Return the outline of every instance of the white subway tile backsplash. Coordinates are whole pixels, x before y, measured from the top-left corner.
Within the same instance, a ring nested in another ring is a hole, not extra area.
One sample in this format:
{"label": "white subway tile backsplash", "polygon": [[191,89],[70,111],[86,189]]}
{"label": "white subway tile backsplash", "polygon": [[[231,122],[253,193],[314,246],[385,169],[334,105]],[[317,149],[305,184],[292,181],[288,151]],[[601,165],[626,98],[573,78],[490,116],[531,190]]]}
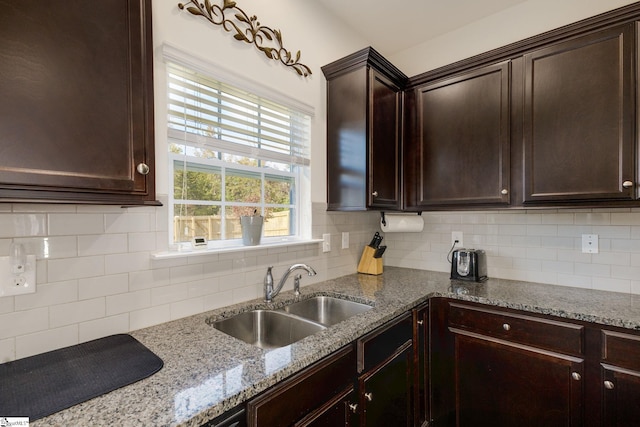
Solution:
{"label": "white subway tile backsplash", "polygon": [[152,263],[148,252],[138,252],[134,253],[126,253],[109,255],[105,255],[105,274],[113,274],[147,270],[151,268]]}
{"label": "white subway tile backsplash", "polygon": [[135,330],[167,322],[171,320],[171,307],[169,303],[140,310],[136,310],[129,313],[130,317],[130,330]]}
{"label": "white subway tile backsplash", "polygon": [[47,261],[47,268],[48,274],[46,279],[50,282],[55,282],[83,278],[100,276],[105,274],[105,260],[103,256],[89,256],[84,257],[57,259]]}
{"label": "white subway tile backsplash", "polygon": [[87,256],[98,255],[115,254],[127,252],[127,234],[102,234],[100,235],[88,235],[78,236],[78,252],[79,256]]}
{"label": "white subway tile backsplash", "polygon": [[56,349],[78,344],[78,325],[72,325],[51,329],[31,334],[23,335],[16,338],[15,346],[16,348],[16,357],[19,358],[27,357]]}
{"label": "white subway tile backsplash", "polygon": [[121,274],[117,275],[101,276],[90,278],[78,279],[79,296],[78,300],[83,300],[124,293],[129,290],[128,276],[125,274]]}
{"label": "white subway tile backsplash", "polygon": [[13,338],[8,339],[0,340],[0,363],[5,363],[16,359],[15,346],[15,339]]}
{"label": "white subway tile backsplash", "polygon": [[0,238],[6,238],[42,236],[47,235],[46,214],[2,214],[0,217]]}
{"label": "white subway tile backsplash", "polygon": [[105,307],[105,298],[96,298],[94,299],[58,305],[54,305],[49,308],[50,314],[50,326],[54,328],[87,321],[104,317],[106,312]]}
{"label": "white subway tile backsplash", "polygon": [[84,342],[111,335],[129,332],[129,312],[115,316],[105,317],[90,321],[79,323],[79,342]]}
{"label": "white subway tile backsplash", "polygon": [[37,287],[37,292],[35,293],[15,296],[15,311],[21,311],[41,307],[46,307],[53,305],[77,301],[78,299],[78,283],[76,279],[70,281],[58,282],[42,284]]}
{"label": "white subway tile backsplash", "polygon": [[204,301],[202,297],[199,297],[175,302],[171,304],[171,319],[173,320],[185,317],[199,313],[204,312]]}
{"label": "white subway tile backsplash", "polygon": [[[339,242],[341,231],[350,231],[350,249],[342,250],[337,243],[329,253],[322,253],[319,244],[156,260],[151,260],[150,253],[168,248],[168,212],[166,207],[131,209],[109,206],[38,205],[32,209],[27,205],[15,205],[13,210],[0,210],[0,254],[7,254],[12,240],[22,241],[38,258],[38,293],[16,297],[0,297],[0,362],[115,333],[126,332],[262,296],[262,282],[267,266],[274,265],[274,278],[279,278],[288,266],[295,262],[307,262],[319,272],[315,277],[303,276],[303,286],[354,272],[363,248],[379,228],[379,212],[344,213],[326,212],[325,204],[313,204],[313,237],[331,232],[333,242]],[[446,272],[451,271],[446,256],[451,247],[451,231],[464,231],[465,246],[483,249],[487,252],[490,277],[540,282],[560,285],[640,294],[640,209],[561,210],[444,212],[424,212],[425,227],[423,233],[386,233],[384,242],[389,246],[384,258],[384,264]],[[582,254],[581,234],[599,234],[600,254]],[[292,289],[291,278],[284,289]]]}
{"label": "white subway tile backsplash", "polygon": [[111,316],[122,313],[126,313],[132,311],[150,307],[151,305],[151,290],[147,289],[134,292],[123,293],[106,297],[106,315]]}
{"label": "white subway tile backsplash", "polygon": [[148,213],[119,213],[115,214],[104,214],[105,222],[105,231],[109,233],[145,232],[155,230],[152,227],[155,220],[155,215]]}
{"label": "white subway tile backsplash", "polygon": [[0,315],[0,341],[11,337],[15,337],[45,330],[49,328],[49,307],[42,307],[33,309],[12,312]]}
{"label": "white subway tile backsplash", "polygon": [[49,219],[49,235],[56,236],[67,235],[104,234],[104,219],[102,214],[82,214],[60,213],[53,213],[48,215]]}

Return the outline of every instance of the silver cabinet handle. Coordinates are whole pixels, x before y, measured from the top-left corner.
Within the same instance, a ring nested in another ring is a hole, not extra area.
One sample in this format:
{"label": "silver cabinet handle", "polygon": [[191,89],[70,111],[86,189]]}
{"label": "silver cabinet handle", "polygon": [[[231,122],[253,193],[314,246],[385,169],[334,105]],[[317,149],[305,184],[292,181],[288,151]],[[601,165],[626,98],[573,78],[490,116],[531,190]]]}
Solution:
{"label": "silver cabinet handle", "polygon": [[372,194],[373,197],[377,197],[378,196],[378,192],[377,191],[373,191]]}
{"label": "silver cabinet handle", "polygon": [[137,172],[141,174],[142,175],[147,175],[150,171],[150,169],[148,165],[144,163],[139,163],[136,168]]}
{"label": "silver cabinet handle", "polygon": [[575,372],[574,371],[571,375],[573,379],[577,381],[581,380],[581,375],[579,373]]}
{"label": "silver cabinet handle", "polygon": [[604,382],[604,387],[609,390],[615,389],[614,388],[615,386],[613,382],[607,380],[605,381]]}
{"label": "silver cabinet handle", "polygon": [[508,190],[506,189],[502,189],[501,192],[502,195],[506,195],[508,194]]}
{"label": "silver cabinet handle", "polygon": [[628,189],[628,188],[632,188],[634,185],[635,184],[631,181],[627,181],[629,180],[625,181],[624,181],[622,185],[624,189],[625,188]]}
{"label": "silver cabinet handle", "polygon": [[369,402],[373,400],[373,396],[371,392],[367,393],[364,394],[364,395],[367,400],[368,402],[369,400]]}
{"label": "silver cabinet handle", "polygon": [[502,326],[505,331],[509,331],[511,328],[511,326],[507,323],[503,324]]}
{"label": "silver cabinet handle", "polygon": [[419,325],[423,325],[424,323],[424,321],[422,320],[418,320],[417,323]]}
{"label": "silver cabinet handle", "polygon": [[351,404],[348,404],[349,409],[353,414],[357,413],[357,409],[358,405],[354,403],[349,403]]}

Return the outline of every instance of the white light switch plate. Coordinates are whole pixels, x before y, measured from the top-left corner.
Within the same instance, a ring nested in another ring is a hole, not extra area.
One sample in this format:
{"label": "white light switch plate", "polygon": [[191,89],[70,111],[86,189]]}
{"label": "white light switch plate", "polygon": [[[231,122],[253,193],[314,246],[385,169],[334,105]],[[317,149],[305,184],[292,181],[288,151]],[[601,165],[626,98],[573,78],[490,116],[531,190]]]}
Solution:
{"label": "white light switch plate", "polygon": [[349,232],[342,232],[342,249],[348,249],[349,247]]}
{"label": "white light switch plate", "polygon": [[598,235],[592,234],[582,234],[582,253],[599,253]]}
{"label": "white light switch plate", "polygon": [[322,235],[323,239],[323,245],[322,243],[323,248],[323,252],[330,252],[331,250],[331,235],[329,234],[324,234]]}

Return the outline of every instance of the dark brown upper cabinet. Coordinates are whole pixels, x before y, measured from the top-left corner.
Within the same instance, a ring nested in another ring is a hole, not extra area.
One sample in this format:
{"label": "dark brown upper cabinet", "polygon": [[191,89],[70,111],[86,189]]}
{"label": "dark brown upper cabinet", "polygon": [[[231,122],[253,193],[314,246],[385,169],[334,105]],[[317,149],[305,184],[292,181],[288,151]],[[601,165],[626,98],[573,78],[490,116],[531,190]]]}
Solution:
{"label": "dark brown upper cabinet", "polygon": [[637,195],[635,134],[635,24],[631,23],[595,32],[524,54],[524,203],[607,200],[635,200]]}
{"label": "dark brown upper cabinet", "polygon": [[351,211],[373,209],[384,209],[397,210],[402,208],[402,161],[401,157],[402,109],[402,89],[407,77],[370,47],[321,68],[327,80],[327,192],[328,210],[338,210]]}
{"label": "dark brown upper cabinet", "polygon": [[480,68],[416,87],[407,98],[408,111],[405,143],[406,183],[406,209],[431,209],[435,207],[482,205],[507,205],[510,200],[510,108],[510,63],[506,61]]}
{"label": "dark brown upper cabinet", "polygon": [[0,0],[0,142],[0,201],[59,202],[134,205],[155,204],[154,168],[153,67],[151,15],[151,0],[130,0],[47,2],[30,3]]}

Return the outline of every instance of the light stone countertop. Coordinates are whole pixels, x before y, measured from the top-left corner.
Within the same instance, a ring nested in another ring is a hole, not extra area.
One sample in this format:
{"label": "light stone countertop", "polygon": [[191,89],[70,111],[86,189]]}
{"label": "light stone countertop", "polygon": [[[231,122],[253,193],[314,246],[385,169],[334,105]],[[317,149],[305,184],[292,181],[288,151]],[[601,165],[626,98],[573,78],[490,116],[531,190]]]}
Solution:
{"label": "light stone countertop", "polygon": [[303,287],[299,300],[315,295],[330,295],[373,304],[374,309],[340,323],[286,347],[267,351],[239,341],[206,324],[207,319],[217,319],[254,308],[278,308],[295,299],[291,291],[277,296],[272,304],[254,300],[132,332],[133,336],[164,360],[164,367],[157,373],[146,379],[31,423],[32,426],[199,426],[252,397],[363,335],[434,296],[443,296],[618,327],[640,330],[640,296],[549,285],[495,279],[479,284],[450,281],[449,274],[401,268],[386,267],[383,276],[371,276],[355,274]]}

